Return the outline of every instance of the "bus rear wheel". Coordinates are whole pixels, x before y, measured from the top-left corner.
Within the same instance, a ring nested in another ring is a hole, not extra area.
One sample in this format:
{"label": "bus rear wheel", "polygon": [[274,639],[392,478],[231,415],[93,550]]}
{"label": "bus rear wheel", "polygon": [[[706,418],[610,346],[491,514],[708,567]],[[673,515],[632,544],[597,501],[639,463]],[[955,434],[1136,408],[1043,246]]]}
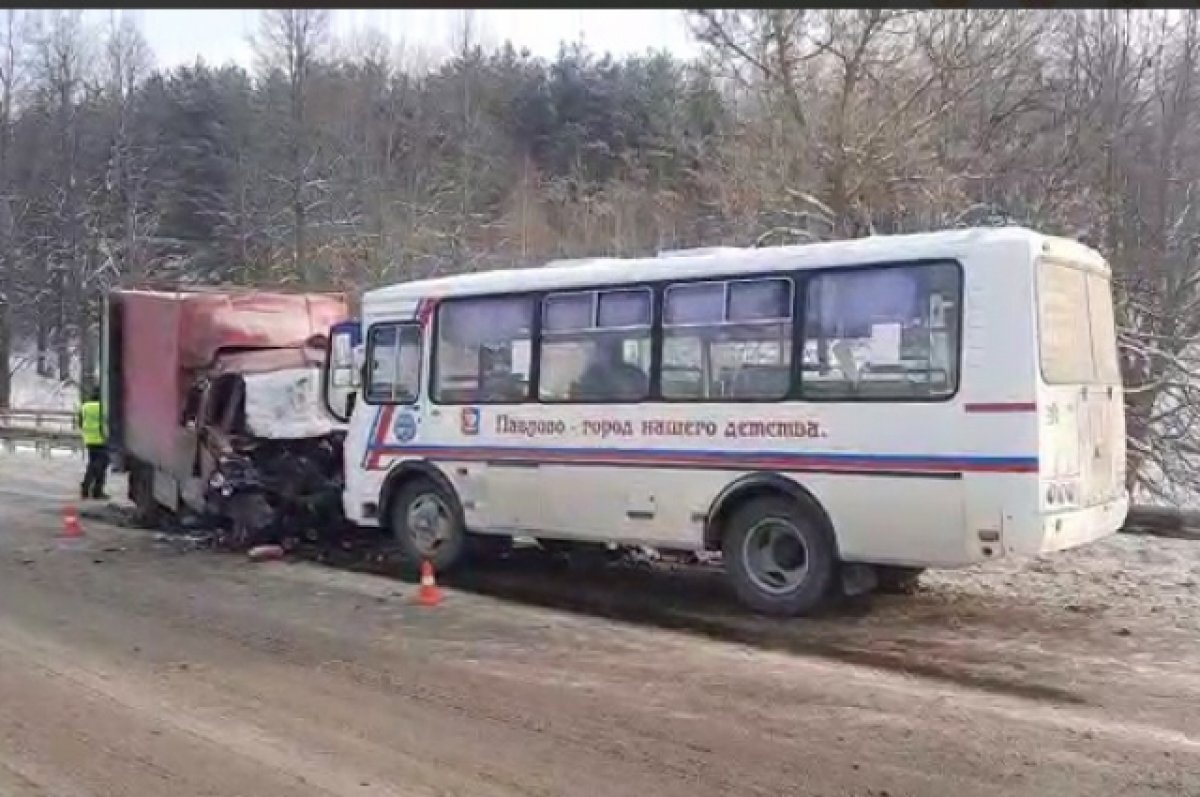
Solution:
{"label": "bus rear wheel", "polygon": [[391,504],[391,529],[406,559],[416,566],[427,559],[437,571],[449,570],[459,563],[466,549],[466,535],[463,520],[452,497],[429,478],[417,478],[403,485]]}
{"label": "bus rear wheel", "polygon": [[836,557],[833,542],[822,525],[793,500],[779,495],[752,499],[732,513],[723,535],[722,550],[727,576],[740,600],[755,611],[776,616],[792,616],[808,614],[819,608],[829,598],[836,571]]}

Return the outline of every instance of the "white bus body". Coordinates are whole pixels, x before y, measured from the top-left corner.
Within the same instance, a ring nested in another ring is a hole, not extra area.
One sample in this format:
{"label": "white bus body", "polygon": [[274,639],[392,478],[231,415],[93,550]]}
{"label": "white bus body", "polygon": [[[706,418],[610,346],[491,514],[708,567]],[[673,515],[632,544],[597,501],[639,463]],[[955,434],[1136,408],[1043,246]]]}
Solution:
{"label": "white bus body", "polygon": [[[603,259],[404,283],[368,292],[363,299],[362,335],[366,363],[346,442],[345,512],[354,523],[398,529],[414,517],[395,506],[408,481],[436,486],[453,523],[476,534],[635,544],[674,550],[721,550],[732,523],[758,522],[737,513],[751,500],[819,528],[833,544],[833,561],[905,568],[960,567],[1010,554],[1035,555],[1077,546],[1117,531],[1127,514],[1123,398],[1117,360],[1109,268],[1097,252],[1080,244],[1015,227],[882,237],[778,248],[704,250],[643,259]],[[788,589],[826,566],[816,550],[785,551],[787,532],[767,526],[739,532],[755,541],[733,551],[763,571],[738,591],[755,608],[782,613],[806,612],[817,603],[815,595],[787,598]],[[602,349],[635,375],[629,385],[593,401],[582,387],[585,360]]]}

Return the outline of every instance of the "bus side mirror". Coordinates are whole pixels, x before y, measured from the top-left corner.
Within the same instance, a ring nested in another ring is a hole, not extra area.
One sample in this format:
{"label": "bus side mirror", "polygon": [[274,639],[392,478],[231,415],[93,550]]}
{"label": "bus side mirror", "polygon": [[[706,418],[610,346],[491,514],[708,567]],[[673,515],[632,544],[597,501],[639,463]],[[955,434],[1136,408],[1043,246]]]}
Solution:
{"label": "bus side mirror", "polygon": [[345,322],[332,327],[327,342],[325,365],[323,372],[323,396],[327,411],[336,419],[343,423],[349,422],[356,402],[357,391],[361,384],[360,374],[355,361],[355,349],[360,336],[359,325],[355,322]]}

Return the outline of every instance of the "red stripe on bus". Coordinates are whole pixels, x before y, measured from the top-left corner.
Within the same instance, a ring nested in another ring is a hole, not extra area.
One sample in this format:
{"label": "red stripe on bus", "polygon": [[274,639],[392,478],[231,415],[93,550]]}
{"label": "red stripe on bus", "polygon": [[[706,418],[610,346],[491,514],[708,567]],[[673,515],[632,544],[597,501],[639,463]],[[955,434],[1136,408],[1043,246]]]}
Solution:
{"label": "red stripe on bus", "polygon": [[385,443],[388,431],[391,427],[395,406],[386,404],[381,410],[377,423],[374,439],[370,447],[372,450],[368,461],[367,470],[377,469],[381,455],[380,448]]}
{"label": "red stripe on bus", "polygon": [[419,300],[416,312],[416,318],[420,326],[424,329],[428,328],[434,312],[438,304],[438,300],[433,298],[427,298]]}
{"label": "red stripe on bus", "polygon": [[969,413],[1013,413],[1036,412],[1037,408],[1036,403],[1028,402],[1012,402],[1008,403],[974,403],[965,405],[965,411]]}

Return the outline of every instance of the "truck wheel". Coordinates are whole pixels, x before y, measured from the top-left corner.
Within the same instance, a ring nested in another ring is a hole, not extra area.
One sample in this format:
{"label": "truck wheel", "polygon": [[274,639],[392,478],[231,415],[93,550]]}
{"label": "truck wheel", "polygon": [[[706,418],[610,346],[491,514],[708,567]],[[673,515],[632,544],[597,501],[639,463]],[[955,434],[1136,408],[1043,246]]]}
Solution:
{"label": "truck wheel", "polygon": [[924,572],[925,568],[891,566],[876,566],[877,591],[886,594],[911,594],[917,590],[920,575]]}
{"label": "truck wheel", "polygon": [[433,480],[418,478],[405,484],[392,501],[391,529],[406,558],[416,565],[428,559],[437,571],[449,570],[457,564],[465,551],[466,535],[463,521],[454,501]]}
{"label": "truck wheel", "polygon": [[751,500],[734,511],[724,531],[722,549],[727,576],[741,601],[755,611],[778,616],[804,615],[816,609],[829,597],[836,569],[836,556],[833,542],[823,525],[794,501],[783,497],[771,496]]}
{"label": "truck wheel", "polygon": [[163,509],[154,498],[152,485],[153,473],[149,467],[142,463],[132,460],[129,464],[128,487],[129,497],[135,508],[134,519],[137,524],[145,528],[155,529],[160,527],[164,519],[164,513]]}

